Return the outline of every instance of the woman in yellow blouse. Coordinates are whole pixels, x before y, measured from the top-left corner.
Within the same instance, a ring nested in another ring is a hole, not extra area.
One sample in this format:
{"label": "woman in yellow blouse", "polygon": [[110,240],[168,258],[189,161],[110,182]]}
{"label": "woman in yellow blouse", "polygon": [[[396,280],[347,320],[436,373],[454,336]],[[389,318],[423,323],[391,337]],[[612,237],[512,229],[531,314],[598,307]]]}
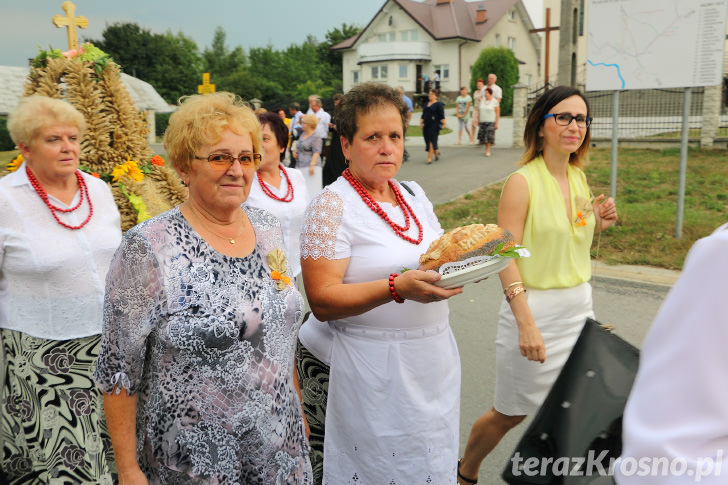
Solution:
{"label": "woman in yellow blouse", "polygon": [[593,317],[592,305],[590,248],[594,233],[608,228],[618,219],[614,200],[603,195],[593,198],[581,165],[589,147],[591,119],[587,101],[579,90],[563,85],[546,92],[534,105],[529,115],[524,132],[525,151],[521,168],[511,175],[504,186],[498,209],[498,224],[510,231],[518,242],[529,249],[531,256],[511,263],[500,275],[505,297],[500,310],[496,344],[497,368],[494,406],[474,423],[463,457],[458,466],[458,484],[474,484],[482,461],[507,432],[539,408],[571,351],[587,317]]}

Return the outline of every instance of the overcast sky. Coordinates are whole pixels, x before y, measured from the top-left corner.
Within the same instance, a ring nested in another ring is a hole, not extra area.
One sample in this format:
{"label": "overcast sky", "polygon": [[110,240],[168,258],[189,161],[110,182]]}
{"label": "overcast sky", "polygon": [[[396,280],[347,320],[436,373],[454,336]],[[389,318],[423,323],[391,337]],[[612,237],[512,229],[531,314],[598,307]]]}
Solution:
{"label": "overcast sky", "polygon": [[[75,0],[77,16],[85,16],[89,21],[88,28],[78,30],[79,42],[86,38],[100,39],[106,26],[117,22],[130,22],[156,33],[181,31],[195,41],[201,51],[210,45],[216,28],[220,26],[226,31],[228,47],[241,46],[245,49],[270,45],[277,49],[284,49],[289,45],[302,43],[310,33],[320,41],[324,41],[326,32],[345,23],[365,27],[386,0],[118,0]],[[25,66],[28,58],[35,57],[38,47],[68,49],[66,30],[54,27],[51,20],[55,14],[64,14],[61,6],[63,0],[0,0],[0,65]],[[535,25],[540,28],[543,0],[523,0]]]}

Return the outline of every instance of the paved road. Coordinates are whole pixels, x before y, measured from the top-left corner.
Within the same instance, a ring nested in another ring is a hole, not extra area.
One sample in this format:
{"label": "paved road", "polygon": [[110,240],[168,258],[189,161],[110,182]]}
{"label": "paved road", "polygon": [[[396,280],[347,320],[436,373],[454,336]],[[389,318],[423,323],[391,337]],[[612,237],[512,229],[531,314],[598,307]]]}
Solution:
{"label": "paved road", "polygon": [[[464,292],[450,300],[451,324],[459,347],[462,365],[461,418],[460,438],[462,454],[472,424],[483,412],[491,407],[495,381],[495,339],[498,308],[503,297],[498,277],[493,277],[483,282],[466,286]],[[639,347],[669,287],[661,284],[647,283],[633,279],[633,274],[624,274],[628,279],[602,276],[598,267],[593,284],[596,317],[602,322],[615,325],[617,334]],[[511,431],[485,460],[480,472],[480,483],[493,484],[505,483],[499,477],[520,437],[528,425],[526,421]]]}

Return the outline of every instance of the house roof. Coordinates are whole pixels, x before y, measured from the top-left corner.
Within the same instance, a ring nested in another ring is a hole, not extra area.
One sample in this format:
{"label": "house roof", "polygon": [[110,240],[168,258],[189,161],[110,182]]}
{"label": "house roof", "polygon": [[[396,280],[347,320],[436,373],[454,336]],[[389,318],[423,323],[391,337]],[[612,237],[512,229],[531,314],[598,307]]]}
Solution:
{"label": "house roof", "polygon": [[[377,13],[359,34],[331,47],[332,50],[342,50],[352,48],[389,2],[396,4],[412,18],[423,29],[436,40],[459,39],[479,42],[491,28],[516,4],[519,0],[484,0],[473,2],[467,2],[463,0],[452,0],[438,4],[438,0],[427,0],[420,2],[409,0],[386,0]],[[482,5],[487,11],[487,18],[485,22],[476,24],[476,11]]]}
{"label": "house roof", "polygon": [[[0,66],[0,102],[0,114],[7,114],[14,110],[23,94],[30,67]],[[169,112],[173,110],[149,83],[121,72],[122,80],[138,110],[153,110],[159,112]]]}

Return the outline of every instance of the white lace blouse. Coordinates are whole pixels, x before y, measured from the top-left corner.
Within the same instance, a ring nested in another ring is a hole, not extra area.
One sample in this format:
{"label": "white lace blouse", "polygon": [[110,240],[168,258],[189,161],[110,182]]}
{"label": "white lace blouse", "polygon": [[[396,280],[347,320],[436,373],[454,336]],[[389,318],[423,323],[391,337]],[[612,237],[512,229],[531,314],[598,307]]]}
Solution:
{"label": "white lace blouse", "polygon": [[[94,177],[83,174],[93,206],[93,214],[89,222],[80,230],[70,230],[58,224],[49,209],[31,186],[23,164],[18,170],[0,179],[0,327],[23,332],[39,338],[61,340],[84,337],[101,333],[105,279],[111,259],[121,240],[120,217],[111,192],[106,183]],[[88,206],[85,201],[76,211],[67,214],[57,213],[60,220],[71,225],[79,225],[88,215]],[[49,195],[50,201],[57,207],[73,207],[81,196],[78,192],[69,206]]]}
{"label": "white lace blouse", "polygon": [[[452,483],[455,478],[459,438],[460,363],[457,346],[448,323],[448,302],[444,301],[425,304],[407,300],[402,305],[391,301],[362,314],[323,323],[311,316],[298,331],[301,343],[319,359],[331,365],[327,403],[323,484],[362,483],[383,484]],[[400,190],[423,226],[423,241],[416,246],[398,237],[387,223],[370,209],[344,178],[340,177],[314,198],[307,210],[301,237],[301,259],[349,259],[343,280],[345,284],[379,280],[405,268],[418,268],[418,258],[443,231],[422,188],[414,182],[405,182],[415,195],[400,186]],[[382,208],[394,223],[401,225],[405,221],[401,208],[382,202]],[[408,237],[418,238],[418,228],[412,221]]]}

